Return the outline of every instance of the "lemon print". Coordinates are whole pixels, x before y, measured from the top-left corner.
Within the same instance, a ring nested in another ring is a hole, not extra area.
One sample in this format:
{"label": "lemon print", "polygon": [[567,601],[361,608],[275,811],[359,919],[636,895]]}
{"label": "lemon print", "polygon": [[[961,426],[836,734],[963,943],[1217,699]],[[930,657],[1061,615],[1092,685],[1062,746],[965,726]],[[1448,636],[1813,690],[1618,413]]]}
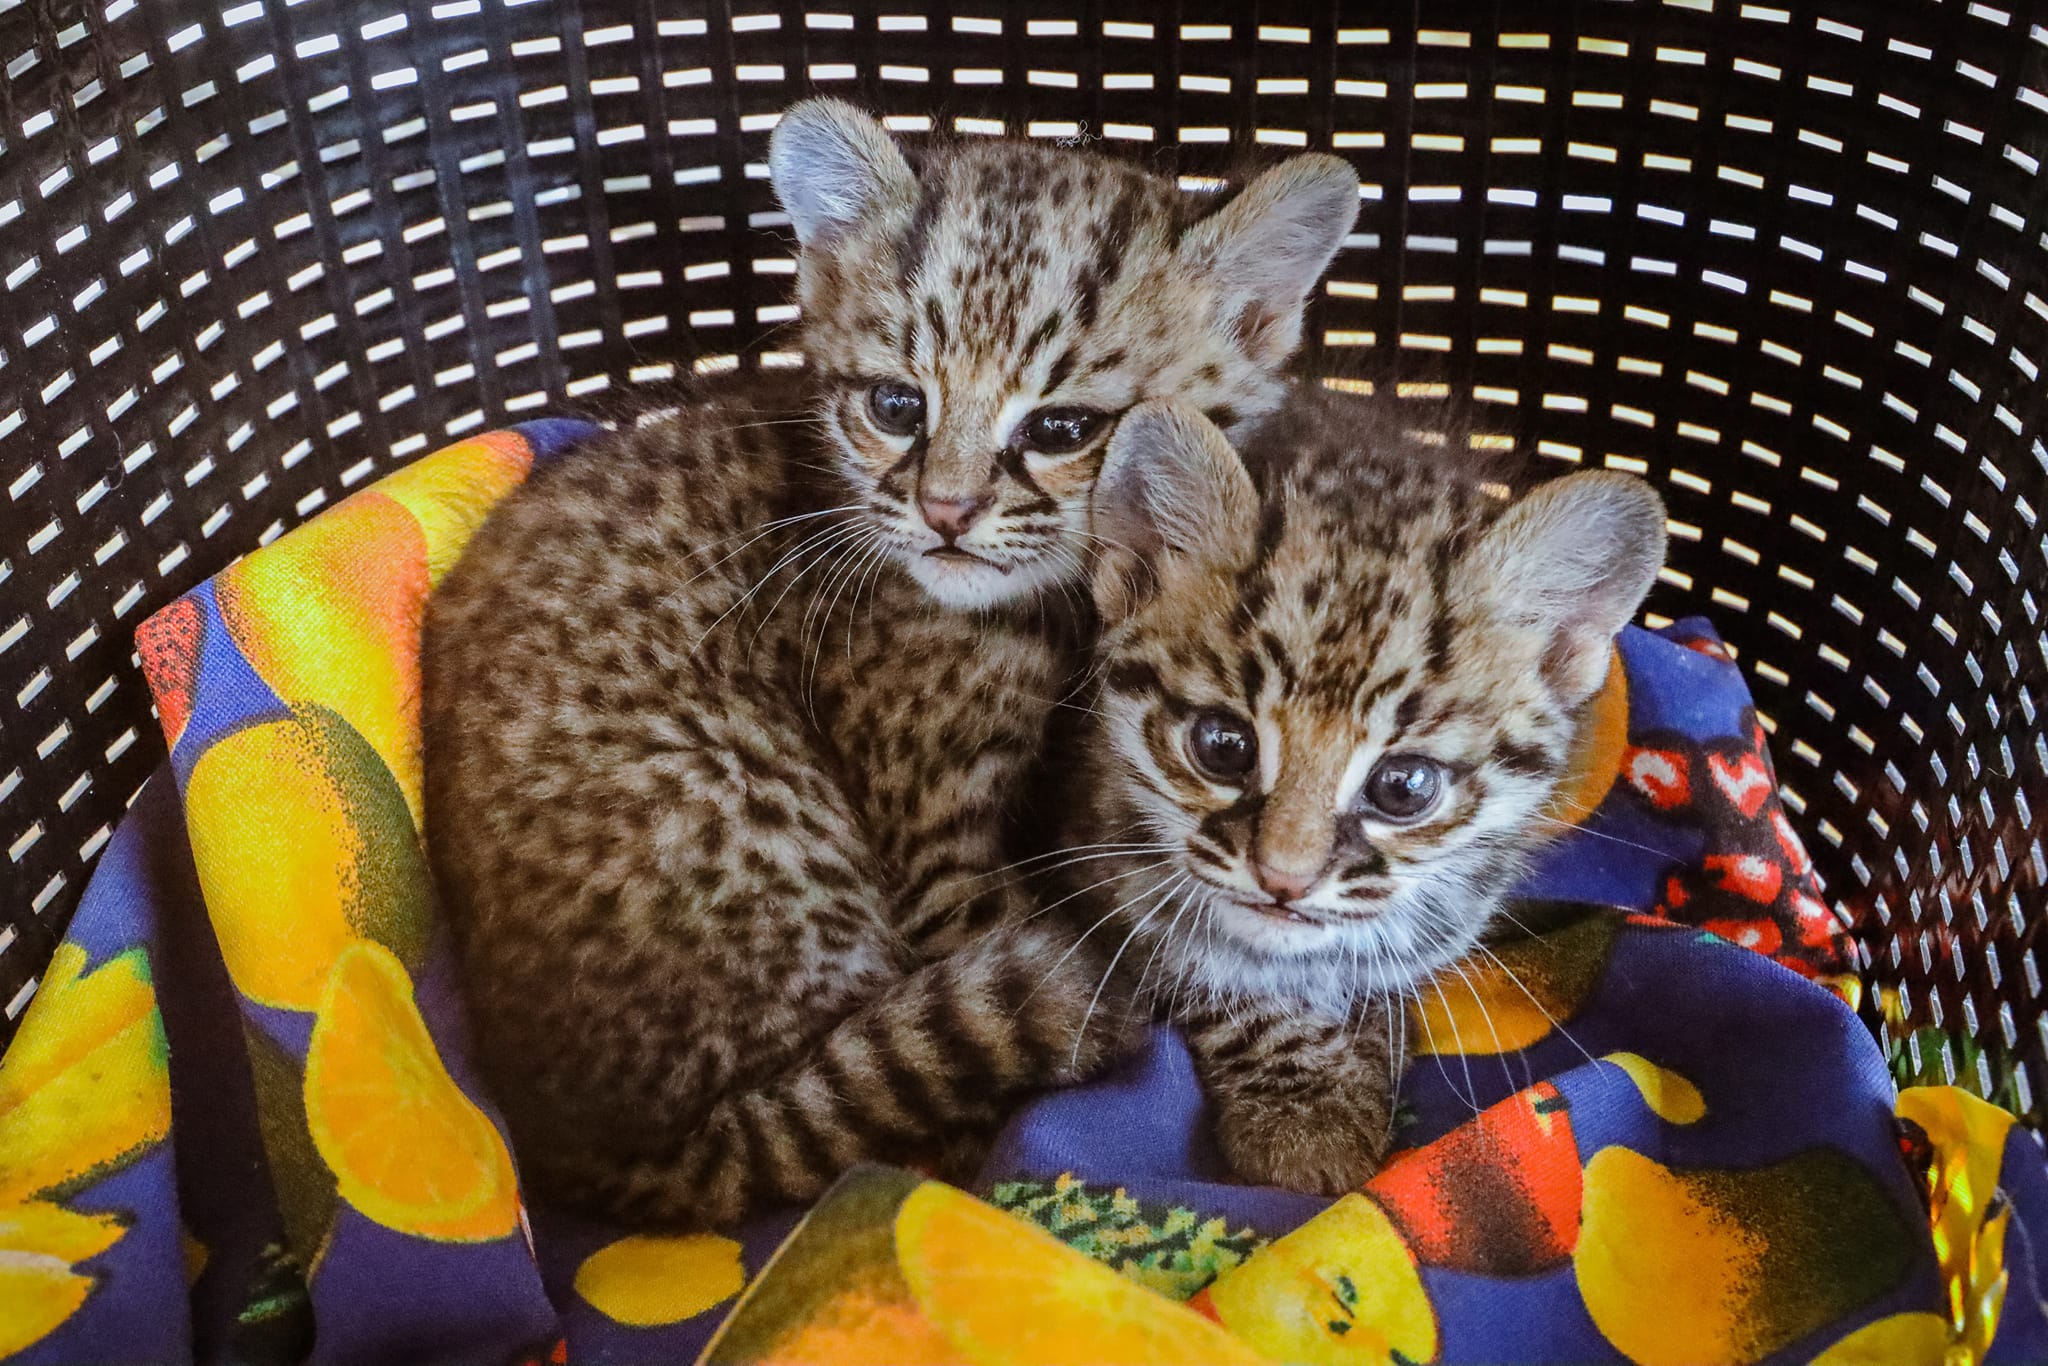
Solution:
{"label": "lemon print", "polygon": [[961,1362],[962,1352],[931,1323],[913,1299],[899,1269],[895,1221],[904,1200],[923,1180],[898,1168],[859,1168],[836,1184],[776,1251],[727,1316],[699,1359],[701,1366],[883,1366],[933,1366]]}
{"label": "lemon print", "polygon": [[1260,1363],[1262,1358],[1211,1322],[1125,1279],[1109,1268],[1084,1257],[1037,1228],[940,1183],[924,1183],[907,1195],[894,1220],[898,1265],[912,1295],[932,1324],[975,1366],[1031,1366],[1199,1363],[1209,1366]]}
{"label": "lemon print", "polygon": [[1600,1060],[1621,1068],[1635,1085],[1649,1109],[1661,1119],[1676,1125],[1691,1125],[1705,1115],[1705,1104],[1697,1088],[1687,1079],[1632,1052],[1614,1052]]}
{"label": "lemon print", "polygon": [[1926,1313],[1900,1313],[1878,1320],[1843,1337],[1812,1360],[1811,1366],[1941,1366],[1948,1344],[1945,1324],[1939,1316]]}
{"label": "lemon print", "polygon": [[215,577],[215,597],[228,632],[257,674],[288,704],[318,703],[337,714],[365,739],[396,781],[416,825],[422,810],[418,716],[420,619],[428,589],[427,548],[421,524],[399,503],[373,488],[348,499]]}
{"label": "lemon print", "polygon": [[416,1006],[410,980],[398,959],[379,944],[361,941],[343,949],[321,997],[307,1055],[304,1090],[307,1121],[319,1155],[335,1174],[339,1195],[367,1217],[397,1231],[448,1241],[485,1241],[509,1235],[517,1225],[519,1207],[511,1158],[497,1129],[449,1077]]}
{"label": "lemon print", "polygon": [[114,1245],[126,1229],[121,1217],[110,1213],[81,1213],[48,1201],[29,1201],[0,1208],[0,1254],[25,1251],[44,1253],[71,1262],[83,1262]]}
{"label": "lemon print", "polygon": [[1513,941],[1438,974],[1431,989],[1420,992],[1410,1010],[1414,1051],[1421,1055],[1484,1056],[1516,1052],[1538,1043],[1577,1013],[1602,976],[1618,928],[1618,918],[1601,912],[1539,937]]}
{"label": "lemon print", "polygon": [[66,1192],[101,1174],[165,1136],[171,1119],[165,1039],[143,952],[133,948],[84,974],[85,951],[73,942],[59,945],[43,984],[0,1068],[0,1207],[51,1191]]}
{"label": "lemon print", "polygon": [[1351,1193],[1306,1224],[1258,1252],[1207,1289],[1207,1300],[1220,1320],[1251,1345],[1274,1358],[1308,1366],[1399,1362],[1414,1366],[1434,1360],[1438,1350],[1436,1319],[1412,1254],[1381,1207],[1365,1196]]}
{"label": "lemon print", "polygon": [[18,1252],[0,1248],[0,1358],[9,1357],[35,1344],[64,1323],[83,1304],[94,1283],[92,1277],[75,1272],[63,1259],[38,1252]]}
{"label": "lemon print", "polygon": [[404,507],[423,531],[429,583],[437,586],[487,513],[502,497],[525,478],[532,458],[524,440],[510,432],[489,433],[438,451],[381,479],[374,490]]}
{"label": "lemon print", "polygon": [[112,1214],[82,1214],[52,1203],[33,1201],[0,1208],[0,1358],[9,1357],[41,1340],[67,1320],[83,1304],[94,1283],[94,1278],[73,1268],[116,1243],[125,1230],[121,1220]]}
{"label": "lemon print", "polygon": [[337,715],[319,706],[299,706],[288,716],[224,736],[200,756],[186,784],[185,799],[188,832],[205,900],[230,974],[240,993],[267,1006],[311,1010],[340,951],[360,937],[378,940],[412,962],[422,950],[427,931],[430,884],[416,830],[398,789],[376,753]]}
{"label": "lemon print", "polygon": [[767,1356],[753,1360],[780,1366],[962,1366],[962,1351],[933,1327],[914,1305],[852,1293],[839,1295],[822,1304],[812,1317],[775,1340]]}
{"label": "lemon print", "polygon": [[[1600,1333],[1639,1366],[1692,1366],[1705,1360],[1747,1366],[1851,1313],[1896,1285],[1911,1265],[1911,1235],[1868,1170],[1834,1149],[1812,1148],[1764,1168],[1676,1172],[1626,1148],[1610,1147],[1597,1153],[1585,1168],[1581,1231],[1573,1262],[1582,1300]],[[1820,1246],[1832,1250],[1826,1259],[1811,1255]]]}
{"label": "lemon print", "polygon": [[631,1236],[609,1244],[583,1261],[574,1278],[576,1293],[609,1318],[629,1326],[648,1327],[684,1321],[737,1295],[746,1280],[737,1241],[707,1233],[676,1237]]}
{"label": "lemon print", "polygon": [[1627,676],[1619,650],[1615,652],[1603,687],[1588,704],[1564,776],[1548,807],[1548,815],[1574,824],[1581,822],[1599,807],[1619,775],[1626,750],[1629,696]]}

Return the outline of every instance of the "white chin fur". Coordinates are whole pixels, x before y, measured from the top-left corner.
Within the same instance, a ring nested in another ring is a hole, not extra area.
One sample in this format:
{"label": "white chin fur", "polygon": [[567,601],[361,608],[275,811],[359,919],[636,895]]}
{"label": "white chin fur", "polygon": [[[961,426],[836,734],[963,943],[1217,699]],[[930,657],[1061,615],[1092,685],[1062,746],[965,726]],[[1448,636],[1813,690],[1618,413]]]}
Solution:
{"label": "white chin fur", "polygon": [[1455,943],[1419,940],[1407,918],[1397,911],[1368,922],[1301,924],[1272,919],[1247,908],[1217,906],[1207,947],[1196,947],[1185,961],[1194,978],[1221,995],[1290,995],[1339,1008],[1363,996],[1405,994],[1466,953],[1477,934]]}
{"label": "white chin fur", "polygon": [[1013,566],[1006,572],[990,564],[951,559],[935,559],[918,552],[908,552],[899,558],[905,569],[930,598],[944,607],[956,610],[984,609],[1025,600],[1057,579],[1057,569],[1050,556],[1037,556]]}

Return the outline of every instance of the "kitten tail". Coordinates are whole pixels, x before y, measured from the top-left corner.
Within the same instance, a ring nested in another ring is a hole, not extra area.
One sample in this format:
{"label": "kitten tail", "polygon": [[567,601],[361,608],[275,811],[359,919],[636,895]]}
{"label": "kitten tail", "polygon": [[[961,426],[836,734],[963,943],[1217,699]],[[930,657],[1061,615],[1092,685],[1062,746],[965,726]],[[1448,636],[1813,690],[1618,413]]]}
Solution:
{"label": "kitten tail", "polygon": [[974,1151],[1016,1103],[1032,1092],[1085,1080],[1137,1048],[1147,1021],[1128,982],[1104,981],[1114,967],[1106,949],[1043,925],[1020,924],[1002,928],[908,976],[834,1027],[800,1062],[753,1087],[721,1097],[702,1124],[672,1151],[629,1164],[609,1175],[601,1203],[637,1222],[722,1228],[763,1210],[813,1201],[847,1170],[862,1163],[912,1161],[940,1149]]}

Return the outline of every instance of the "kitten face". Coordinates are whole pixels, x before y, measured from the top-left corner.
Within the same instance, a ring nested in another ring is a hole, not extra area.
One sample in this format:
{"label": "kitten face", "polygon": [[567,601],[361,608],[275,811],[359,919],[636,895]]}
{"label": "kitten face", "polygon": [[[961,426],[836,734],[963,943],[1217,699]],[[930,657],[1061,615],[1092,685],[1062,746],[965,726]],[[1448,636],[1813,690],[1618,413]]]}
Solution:
{"label": "kitten face", "polygon": [[1086,572],[1089,495],[1119,415],[1145,398],[1176,396],[1227,427],[1271,410],[1285,390],[1280,371],[1299,339],[1302,301],[1356,217],[1356,174],[1334,157],[1304,157],[1275,169],[1207,219],[1169,180],[1087,154],[1010,141],[974,141],[932,151],[916,174],[872,120],[832,101],[814,101],[791,110],[778,128],[770,165],[801,242],[798,282],[807,349],[821,386],[821,424],[868,527],[867,543],[884,548],[940,603],[964,608],[1017,600]]}
{"label": "kitten face", "polygon": [[[1613,634],[1637,608],[1662,558],[1662,511],[1644,485],[1586,474],[1547,486],[1511,512],[1477,482],[1431,467],[1441,453],[1388,454],[1397,437],[1359,429],[1369,410],[1353,404],[1350,423],[1277,424],[1252,450],[1272,476],[1257,493],[1219,435],[1189,414],[1128,438],[1151,448],[1111,463],[1149,462],[1135,510],[1121,468],[1104,473],[1115,538],[1138,552],[1098,577],[1098,599],[1113,622],[1102,645],[1106,721],[1097,813],[1131,832],[1098,837],[1158,841],[1180,889],[1147,927],[1183,975],[1218,989],[1343,996],[1408,988],[1468,952],[1529,854],[1557,827],[1545,811],[1566,768],[1580,710],[1605,676]],[[1149,907],[1143,898],[1122,913],[1136,921]]]}

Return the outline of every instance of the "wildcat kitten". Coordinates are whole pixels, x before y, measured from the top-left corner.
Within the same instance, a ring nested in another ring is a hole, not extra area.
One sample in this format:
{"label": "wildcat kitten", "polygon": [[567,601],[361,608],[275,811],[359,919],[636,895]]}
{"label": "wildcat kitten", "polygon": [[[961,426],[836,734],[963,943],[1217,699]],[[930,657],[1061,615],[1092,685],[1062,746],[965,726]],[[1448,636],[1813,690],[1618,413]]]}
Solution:
{"label": "wildcat kitten", "polygon": [[429,604],[423,651],[428,847],[450,907],[482,1068],[506,1114],[527,1181],[542,1196],[640,1220],[722,1225],[766,1204],[808,1200],[852,1163],[896,1158],[992,1128],[1008,1100],[1097,1066],[1134,1021],[1113,1002],[1083,1031],[1100,967],[1049,919],[1023,922],[1016,893],[998,878],[1004,809],[1069,669],[1048,588],[1077,582],[1088,549],[1087,500],[1115,417],[1140,400],[1175,395],[1233,423],[1279,403],[1306,296],[1356,216],[1356,174],[1331,156],[1285,162],[1203,215],[1168,181],[1109,160],[1017,142],[973,141],[931,149],[916,172],[876,122],[841,103],[813,100],[786,113],[771,142],[770,173],[798,236],[805,375],[728,391],[540,468],[489,517]]}
{"label": "wildcat kitten", "polygon": [[1662,563],[1666,534],[1661,501],[1645,483],[1613,472],[1573,473],[1507,503],[1450,452],[1412,447],[1366,403],[1303,396],[1251,438],[1241,459],[1215,427],[1181,405],[1145,405],[1119,424],[1096,491],[1096,521],[1106,547],[1093,582],[1103,619],[1095,741],[1084,754],[1086,798],[1068,825],[1073,841],[1144,840],[1155,853],[1123,853],[1085,866],[1110,881],[1081,898],[1107,908],[1130,962],[1146,964],[1141,987],[1182,1026],[1215,1111],[1221,1149],[1244,1178],[1332,1195],[1359,1186],[1384,1155],[1402,1052],[1394,1022],[1403,998],[1470,950],[1550,826],[1539,818],[1564,773],[1580,713],[1607,675],[1614,636],[1639,608]]}

